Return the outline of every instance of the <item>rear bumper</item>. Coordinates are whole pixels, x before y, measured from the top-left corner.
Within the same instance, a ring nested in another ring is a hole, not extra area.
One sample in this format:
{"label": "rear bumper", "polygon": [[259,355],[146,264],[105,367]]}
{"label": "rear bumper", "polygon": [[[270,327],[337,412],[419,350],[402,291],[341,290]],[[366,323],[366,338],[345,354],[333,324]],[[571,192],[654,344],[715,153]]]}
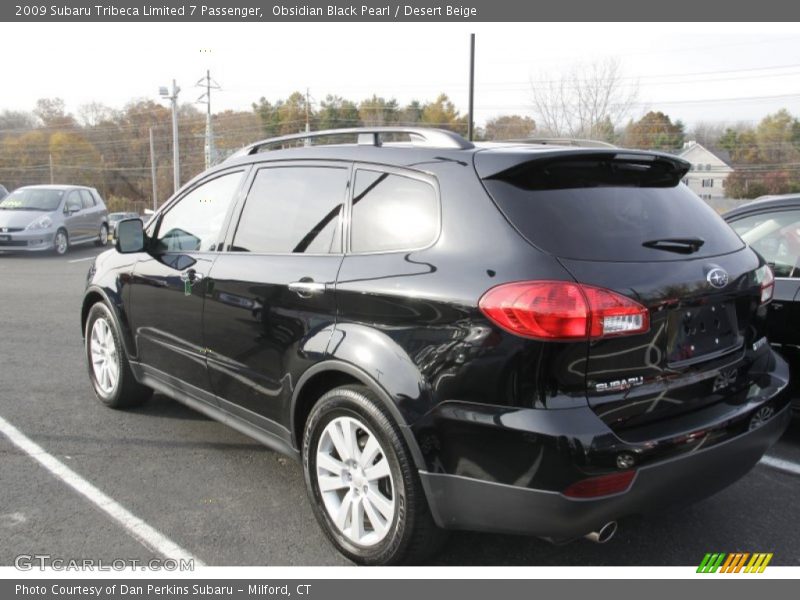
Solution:
{"label": "rear bumper", "polygon": [[460,476],[420,472],[437,524],[444,528],[534,535],[559,540],[573,539],[598,529],[607,522],[629,515],[651,512],[670,506],[689,504],[708,496],[732,484],[748,472],[785,430],[791,418],[790,408],[786,405],[779,413],[761,427],[709,448],[639,469],[629,489],[624,493],[593,500],[573,499],[554,491],[538,490],[485,481]]}
{"label": "rear bumper", "polygon": [[[751,469],[788,426],[792,413],[788,395],[789,367],[773,350],[762,354],[750,385],[730,394],[726,400],[678,417],[616,434],[587,406],[567,409],[526,409],[450,401],[441,404],[413,427],[426,464],[419,472],[436,522],[443,528],[527,534],[561,540],[582,536],[615,519],[695,502],[732,484]],[[632,461],[624,466],[637,472],[627,491],[609,496],[577,499],[563,495],[564,489],[578,481],[619,472],[620,458]]]}

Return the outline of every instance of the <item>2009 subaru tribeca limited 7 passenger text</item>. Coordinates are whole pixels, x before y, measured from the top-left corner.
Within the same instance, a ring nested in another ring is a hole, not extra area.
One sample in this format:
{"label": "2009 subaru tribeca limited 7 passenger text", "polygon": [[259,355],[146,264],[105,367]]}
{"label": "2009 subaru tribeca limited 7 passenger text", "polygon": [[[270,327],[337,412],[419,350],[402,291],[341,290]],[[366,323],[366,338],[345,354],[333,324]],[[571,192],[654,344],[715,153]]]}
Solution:
{"label": "2009 subaru tribeca limited 7 passenger text", "polygon": [[[89,374],[99,400],[113,408],[135,405],[156,389],[302,461],[312,508],[329,539],[348,558],[368,565],[422,560],[438,547],[444,528],[531,534],[560,542],[586,535],[601,542],[613,535],[616,519],[706,497],[744,476],[783,431],[789,419],[786,366],[764,339],[764,315],[774,287],[771,270],[718,216],[680,182],[690,165],[671,155],[614,149],[525,144],[474,144],[439,130],[378,128],[307,134],[258,142],[185,185],[144,228],[139,220],[121,222],[116,249],[100,255],[90,270],[81,316]],[[306,139],[336,142],[308,147]]]}

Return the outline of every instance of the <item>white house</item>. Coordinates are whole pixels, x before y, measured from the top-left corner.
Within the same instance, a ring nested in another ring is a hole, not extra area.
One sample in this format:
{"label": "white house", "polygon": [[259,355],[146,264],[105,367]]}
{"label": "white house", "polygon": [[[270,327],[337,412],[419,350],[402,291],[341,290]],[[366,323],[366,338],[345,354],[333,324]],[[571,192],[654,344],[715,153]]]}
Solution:
{"label": "white house", "polygon": [[730,164],[730,158],[727,152],[722,151],[716,152],[711,151],[695,141],[687,141],[678,156],[691,163],[692,167],[682,181],[704,200],[710,200],[727,197],[725,189],[725,182],[729,174],[734,171]]}

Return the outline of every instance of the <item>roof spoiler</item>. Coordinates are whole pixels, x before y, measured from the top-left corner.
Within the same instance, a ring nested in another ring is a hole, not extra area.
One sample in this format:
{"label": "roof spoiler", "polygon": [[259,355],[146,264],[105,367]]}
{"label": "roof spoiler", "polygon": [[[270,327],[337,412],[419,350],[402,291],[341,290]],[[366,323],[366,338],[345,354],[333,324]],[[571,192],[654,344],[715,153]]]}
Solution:
{"label": "roof spoiler", "polygon": [[617,146],[608,142],[597,140],[574,138],[561,138],[557,137],[549,138],[535,138],[523,138],[504,140],[500,141],[512,143],[562,146],[567,146],[587,148],[616,148]]}
{"label": "roof spoiler", "polygon": [[645,187],[673,187],[678,185],[690,168],[690,163],[670,154],[644,151],[585,148],[581,149],[560,149],[549,152],[481,152],[475,156],[475,166],[480,178],[505,181],[526,189],[557,189],[608,186]]}

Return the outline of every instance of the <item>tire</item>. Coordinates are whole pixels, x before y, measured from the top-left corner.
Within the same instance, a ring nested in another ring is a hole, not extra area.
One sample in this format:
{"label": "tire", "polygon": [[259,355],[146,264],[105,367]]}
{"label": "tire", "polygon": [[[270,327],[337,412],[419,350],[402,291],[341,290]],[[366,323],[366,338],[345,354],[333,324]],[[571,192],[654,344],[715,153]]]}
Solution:
{"label": "tire", "polygon": [[129,364],[114,316],[105,304],[98,302],[89,311],[85,331],[85,354],[90,380],[96,396],[103,404],[111,408],[127,408],[140,405],[152,395],[152,390],[136,381]]}
{"label": "tire", "polygon": [[95,245],[99,247],[103,247],[107,246],[108,242],[108,227],[104,222],[101,226],[99,235],[98,240],[95,241]]}
{"label": "tire", "polygon": [[57,256],[62,256],[66,255],[69,249],[69,240],[67,232],[63,229],[59,229],[56,233],[54,237],[53,244],[53,251]]}
{"label": "tire", "polygon": [[[366,565],[383,565],[422,562],[437,552],[446,538],[445,532],[436,526],[431,515],[418,473],[398,426],[369,388],[357,385],[348,385],[331,390],[320,398],[309,415],[304,432],[302,452],[306,485],[314,513],[324,532],[336,548],[353,562]],[[340,435],[349,428],[354,433],[351,437],[359,449],[348,457],[336,447],[344,438]],[[336,515],[345,515],[343,527],[335,523]],[[354,517],[358,518],[359,527],[353,527]]]}

